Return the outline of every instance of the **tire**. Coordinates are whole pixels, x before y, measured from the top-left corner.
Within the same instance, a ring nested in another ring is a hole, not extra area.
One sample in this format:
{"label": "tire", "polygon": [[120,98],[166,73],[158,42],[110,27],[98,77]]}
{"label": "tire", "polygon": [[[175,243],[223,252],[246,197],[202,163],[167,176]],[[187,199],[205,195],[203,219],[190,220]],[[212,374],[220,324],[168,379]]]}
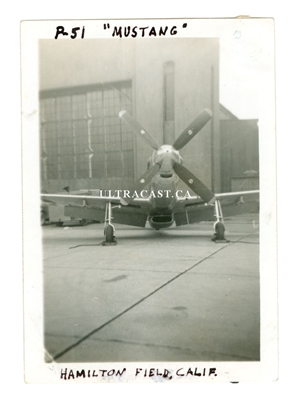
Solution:
{"label": "tire", "polygon": [[225,240],[225,236],[224,235],[225,231],[225,227],[223,223],[222,222],[218,222],[215,226],[215,239],[218,240]]}
{"label": "tire", "polygon": [[113,238],[114,234],[113,236],[114,231],[113,227],[111,225],[107,225],[107,227],[105,229],[105,239],[106,243],[110,243],[113,242]]}
{"label": "tire", "polygon": [[84,226],[87,225],[88,221],[87,219],[83,219],[79,221],[80,226]]}
{"label": "tire", "polygon": [[57,227],[62,227],[63,226],[63,222],[62,221],[58,221],[56,224]]}

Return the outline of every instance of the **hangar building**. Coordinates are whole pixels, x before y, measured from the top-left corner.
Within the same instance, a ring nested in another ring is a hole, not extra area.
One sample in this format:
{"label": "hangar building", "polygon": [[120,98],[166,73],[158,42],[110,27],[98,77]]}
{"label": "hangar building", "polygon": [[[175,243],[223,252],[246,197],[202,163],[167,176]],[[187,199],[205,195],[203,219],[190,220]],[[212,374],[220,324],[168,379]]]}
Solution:
{"label": "hangar building", "polygon": [[[87,189],[127,189],[132,182],[146,171],[147,162],[152,152],[151,148],[133,134],[118,117],[119,110],[128,110],[153,137],[161,144],[172,144],[189,123],[205,108],[211,108],[214,117],[181,152],[186,167],[190,170],[215,192],[220,192],[223,181],[227,187],[228,183],[221,175],[221,159],[227,159],[221,152],[219,89],[219,38],[187,38],[135,39],[120,39],[39,40],[39,68],[41,184],[42,191],[54,193],[62,191],[64,187],[69,186],[70,190]],[[181,189],[186,187],[181,183]]]}
{"label": "hangar building", "polygon": [[254,190],[259,189],[259,144],[258,119],[251,119],[241,120],[220,104],[220,138],[221,192],[239,191],[246,190]]}

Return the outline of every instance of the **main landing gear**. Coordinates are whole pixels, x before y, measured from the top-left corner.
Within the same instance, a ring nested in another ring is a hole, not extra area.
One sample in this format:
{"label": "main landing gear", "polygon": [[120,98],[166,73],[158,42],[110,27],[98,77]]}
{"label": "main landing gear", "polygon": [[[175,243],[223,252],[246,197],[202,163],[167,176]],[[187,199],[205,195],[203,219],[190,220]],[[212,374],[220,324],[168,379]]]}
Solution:
{"label": "main landing gear", "polygon": [[211,240],[217,242],[215,243],[220,243],[227,242],[227,241],[225,237],[225,228],[223,220],[223,216],[220,202],[219,200],[215,200],[215,214],[216,220],[214,224],[214,235],[211,239]]}
{"label": "main landing gear", "polygon": [[117,244],[117,241],[115,239],[115,229],[111,222],[112,218],[112,208],[113,208],[110,202],[106,203],[105,217],[104,234],[105,240],[102,244],[102,245],[106,245],[108,246]]}

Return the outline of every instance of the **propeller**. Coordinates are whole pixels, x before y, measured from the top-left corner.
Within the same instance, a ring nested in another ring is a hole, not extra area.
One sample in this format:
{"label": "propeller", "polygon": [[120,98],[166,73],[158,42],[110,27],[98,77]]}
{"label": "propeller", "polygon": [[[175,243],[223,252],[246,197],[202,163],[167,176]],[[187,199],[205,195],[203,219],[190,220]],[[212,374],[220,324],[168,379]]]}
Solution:
{"label": "propeller", "polygon": [[156,150],[159,148],[159,145],[155,139],[137,122],[127,111],[124,110],[119,112],[119,116],[123,121],[125,124],[129,126],[134,133],[141,137],[143,141],[144,141],[149,145]]}
{"label": "propeller", "polygon": [[[208,109],[204,109],[185,129],[176,140],[173,146],[165,145],[160,147],[155,139],[125,110],[119,112],[119,116],[125,124],[129,126],[133,132],[139,136],[149,145],[154,149],[157,150],[155,154],[155,164],[140,177],[132,186],[130,190],[130,193],[138,192],[144,189],[151,181],[154,176],[160,171],[168,177],[173,170],[185,184],[189,187],[206,202],[208,202],[214,198],[214,193],[209,189],[191,172],[180,163],[181,158],[178,151],[188,144],[193,137],[201,130],[212,117],[212,112]],[[120,200],[123,205],[127,205],[134,199],[130,198]]]}
{"label": "propeller", "polygon": [[176,140],[173,146],[176,150],[180,150],[202,129],[211,118],[212,116],[212,112],[208,109],[204,109],[189,125],[180,135]]}
{"label": "propeller", "polygon": [[[132,195],[136,190],[137,193],[141,191],[150,183],[152,179],[157,173],[160,169],[161,165],[160,163],[156,163],[149,169],[138,179],[134,182],[132,186],[129,190]],[[121,198],[120,201],[123,205],[127,205],[134,199],[132,198]]]}
{"label": "propeller", "polygon": [[182,165],[178,162],[174,162],[174,170],[175,172],[184,183],[188,186],[199,196],[206,202],[208,203],[214,197],[214,193],[209,189],[205,186],[205,184],[198,179],[195,175]]}

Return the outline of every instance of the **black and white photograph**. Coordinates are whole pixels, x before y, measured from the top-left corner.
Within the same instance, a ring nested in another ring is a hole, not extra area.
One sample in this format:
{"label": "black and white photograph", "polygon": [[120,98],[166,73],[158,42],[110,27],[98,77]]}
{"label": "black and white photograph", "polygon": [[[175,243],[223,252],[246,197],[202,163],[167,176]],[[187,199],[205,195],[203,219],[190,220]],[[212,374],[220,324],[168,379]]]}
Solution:
{"label": "black and white photograph", "polygon": [[275,233],[275,195],[271,181],[275,173],[274,70],[274,22],[271,18],[229,19],[22,21],[23,142],[25,344],[27,380],[37,382],[168,381],[184,381],[188,382],[260,380],[275,379],[277,352]]}

